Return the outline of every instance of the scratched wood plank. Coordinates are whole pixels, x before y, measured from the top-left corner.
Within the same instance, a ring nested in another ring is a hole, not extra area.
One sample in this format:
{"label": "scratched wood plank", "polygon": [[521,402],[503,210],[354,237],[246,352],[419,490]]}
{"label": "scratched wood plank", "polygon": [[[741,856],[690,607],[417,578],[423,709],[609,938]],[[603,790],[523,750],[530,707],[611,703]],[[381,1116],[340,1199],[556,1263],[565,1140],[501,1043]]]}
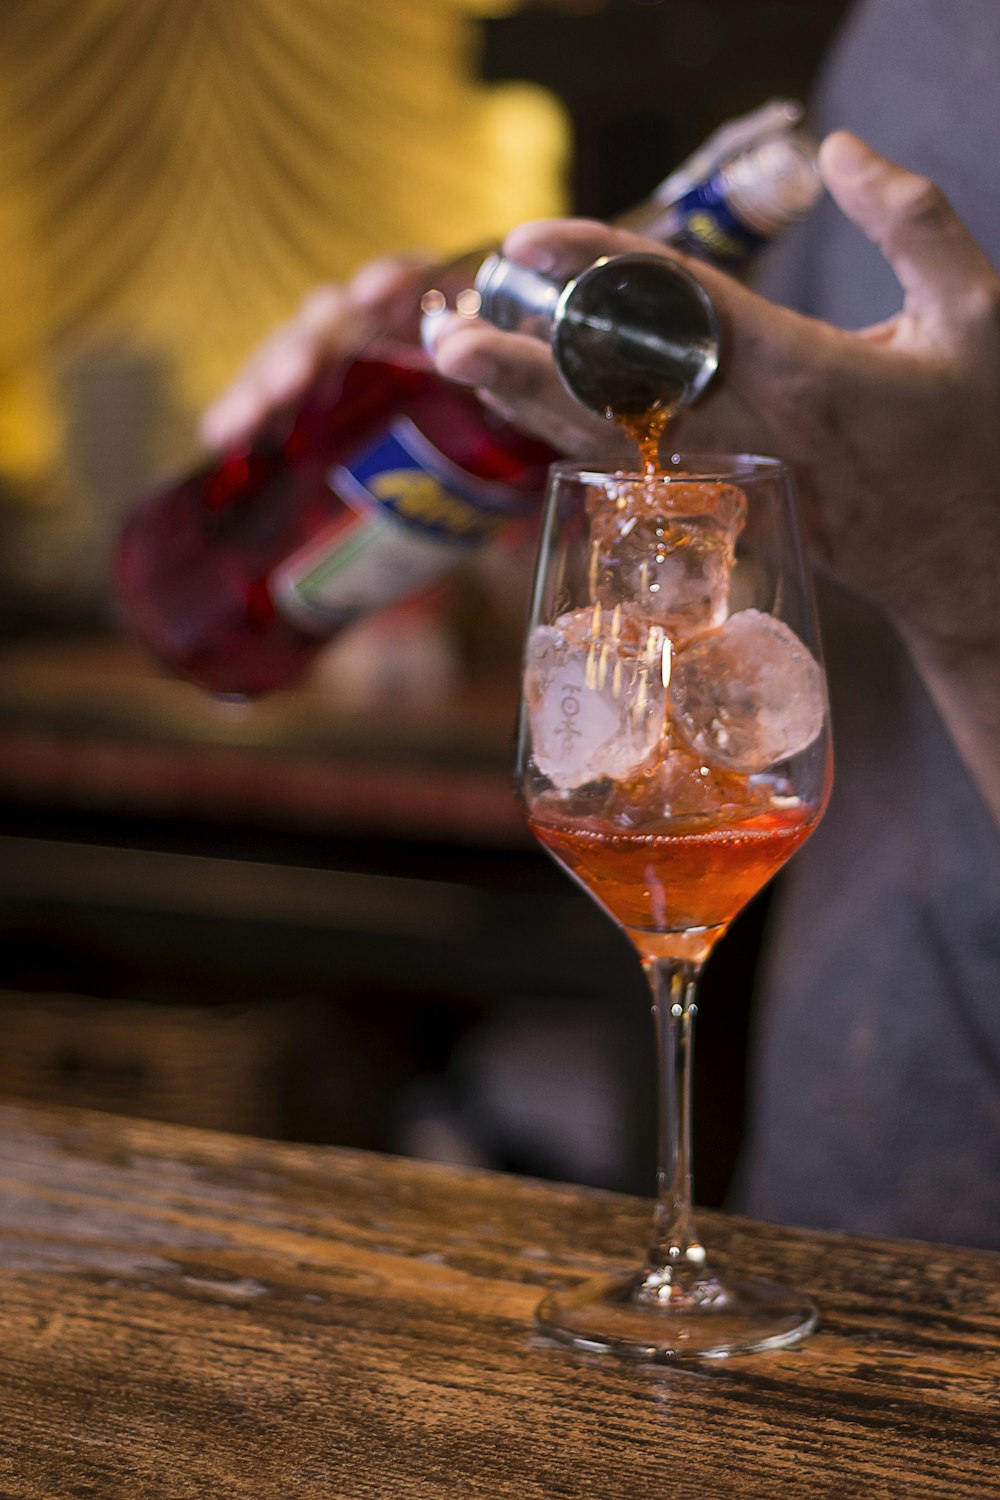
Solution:
{"label": "scratched wood plank", "polygon": [[710,1242],[754,1271],[786,1277],[820,1302],[823,1326],[801,1349],[702,1366],[652,1369],[564,1350],[535,1335],[531,1314],[543,1289],[632,1262],[647,1233],[650,1206],[640,1200],[331,1149],[280,1145],[108,1117],[1,1107],[0,1112],[0,1495],[5,1500],[146,1500],[444,1500],[453,1496],[500,1500],[630,1500],[634,1497],[903,1497],[914,1500],[1000,1496],[1000,1256],[982,1252],[800,1233],[704,1214]]}

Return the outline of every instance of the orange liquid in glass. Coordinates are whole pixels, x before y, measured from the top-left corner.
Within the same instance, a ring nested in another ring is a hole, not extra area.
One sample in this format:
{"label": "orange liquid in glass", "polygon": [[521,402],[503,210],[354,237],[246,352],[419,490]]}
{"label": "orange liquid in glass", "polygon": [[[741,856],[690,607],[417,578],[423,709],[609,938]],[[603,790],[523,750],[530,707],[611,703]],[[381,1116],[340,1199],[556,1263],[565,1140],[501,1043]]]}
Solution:
{"label": "orange liquid in glass", "polygon": [[528,817],[535,836],[628,933],[642,953],[664,956],[675,951],[691,953],[700,944],[670,941],[696,931],[703,934],[706,952],[745,905],[787,861],[814,828],[818,815],[814,810],[798,807],[782,811],[769,811],[738,822],[632,831],[589,818],[570,825],[555,818]]}

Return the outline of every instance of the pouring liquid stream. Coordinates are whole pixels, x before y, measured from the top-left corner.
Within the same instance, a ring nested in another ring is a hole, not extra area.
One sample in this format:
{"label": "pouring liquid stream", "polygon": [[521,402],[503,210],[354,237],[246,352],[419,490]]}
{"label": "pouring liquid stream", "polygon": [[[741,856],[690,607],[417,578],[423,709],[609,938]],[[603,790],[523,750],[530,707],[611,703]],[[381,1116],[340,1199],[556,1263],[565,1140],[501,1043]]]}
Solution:
{"label": "pouring liquid stream", "polygon": [[660,445],[662,437],[680,407],[677,403],[665,403],[637,412],[624,412],[608,406],[606,413],[608,420],[613,421],[629,435],[638,447],[642,472],[651,478],[664,473],[660,460]]}

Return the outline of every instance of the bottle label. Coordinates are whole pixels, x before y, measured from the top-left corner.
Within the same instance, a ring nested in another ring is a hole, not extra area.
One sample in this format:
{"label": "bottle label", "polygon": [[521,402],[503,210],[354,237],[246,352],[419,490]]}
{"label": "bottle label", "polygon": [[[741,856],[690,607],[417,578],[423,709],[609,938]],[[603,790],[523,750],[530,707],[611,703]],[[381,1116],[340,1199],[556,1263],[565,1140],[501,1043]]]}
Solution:
{"label": "bottle label", "polygon": [[724,264],[738,265],[743,263],[768,241],[753,230],[736,214],[728,201],[723,174],[718,172],[704,182],[700,183],[684,195],[675,206],[680,226],[671,242]]}
{"label": "bottle label", "polygon": [[355,456],[330,470],[327,483],[345,504],[345,512],[280,566],[270,578],[270,591],[278,610],[302,628],[326,634],[364,613],[373,612],[418,591],[443,577],[467,551],[490,540],[505,523],[533,508],[529,498],[505,486],[469,476],[433,447],[408,418],[400,417]]}

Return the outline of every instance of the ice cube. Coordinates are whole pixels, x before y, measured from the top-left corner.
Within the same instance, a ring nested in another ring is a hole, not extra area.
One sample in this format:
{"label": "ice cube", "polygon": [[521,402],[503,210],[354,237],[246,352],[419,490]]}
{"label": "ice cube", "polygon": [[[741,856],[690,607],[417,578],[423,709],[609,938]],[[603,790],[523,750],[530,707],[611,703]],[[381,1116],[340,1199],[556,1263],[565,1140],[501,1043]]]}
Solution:
{"label": "ice cube", "polygon": [[730,577],[736,538],[745,520],[746,503],[741,491],[732,485],[715,482],[673,482],[629,480],[592,494],[588,506],[591,522],[591,595],[610,609],[620,601],[662,626],[675,642],[681,642],[722,623],[728,614]]}
{"label": "ice cube", "polygon": [[618,608],[607,612],[599,605],[562,614],[554,624],[536,627],[528,640],[525,689],[532,735],[532,756],[539,770],[559,789],[568,790],[602,778],[621,778],[638,768],[656,748],[664,728],[666,693],[664,680],[669,670],[669,644],[661,627]]}
{"label": "ice cube", "polygon": [[711,765],[746,773],[760,772],[804,750],[820,734],[827,708],[823,670],[787,624],[753,608],[734,613],[720,628],[696,640],[675,656],[670,681],[671,720],[698,755]]}
{"label": "ice cube", "polygon": [[770,787],[755,784],[747,776],[709,765],[685,744],[669,743],[638,773],[616,784],[607,803],[605,814],[621,826],[647,829],[666,822],[674,824],[687,821],[716,824],[750,816],[771,806]]}

